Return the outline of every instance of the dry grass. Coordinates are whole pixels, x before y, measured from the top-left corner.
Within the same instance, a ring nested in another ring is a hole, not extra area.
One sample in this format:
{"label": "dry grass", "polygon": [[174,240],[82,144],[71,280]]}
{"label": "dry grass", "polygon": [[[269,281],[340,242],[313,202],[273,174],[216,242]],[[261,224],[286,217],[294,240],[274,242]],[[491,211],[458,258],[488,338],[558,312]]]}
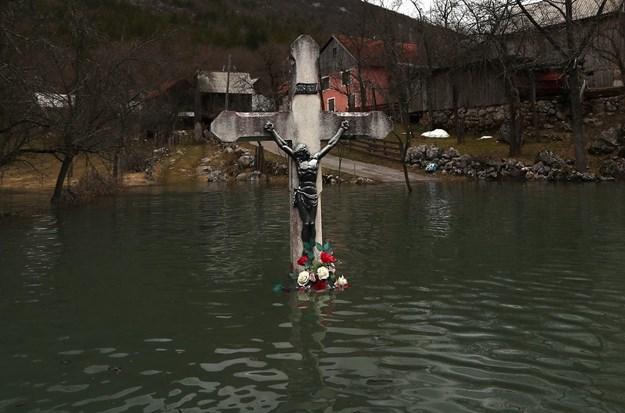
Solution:
{"label": "dry grass", "polygon": [[[54,156],[47,154],[33,154],[24,158],[24,162],[18,162],[9,166],[0,172],[0,188],[20,190],[46,190],[54,188],[61,163]],[[98,157],[81,155],[74,160],[71,176],[71,181],[72,185],[77,184],[79,181],[87,172],[95,169],[101,175],[111,174],[110,163]]]}

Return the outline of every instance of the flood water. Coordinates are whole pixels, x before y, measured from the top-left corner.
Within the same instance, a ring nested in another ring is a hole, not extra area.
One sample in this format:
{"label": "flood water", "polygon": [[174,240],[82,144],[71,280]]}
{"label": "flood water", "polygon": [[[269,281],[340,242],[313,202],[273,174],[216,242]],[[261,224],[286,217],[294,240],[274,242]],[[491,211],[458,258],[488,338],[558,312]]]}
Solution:
{"label": "flood water", "polygon": [[625,412],[625,187],[614,185],[507,185],[470,183],[421,183],[409,197],[401,186],[326,187],[323,200],[324,234],[335,245],[340,267],[354,286],[343,294],[312,296],[271,292],[273,284],[282,280],[288,268],[288,195],[283,187],[249,186],[138,190],[85,207],[0,220],[0,412],[517,412]]}

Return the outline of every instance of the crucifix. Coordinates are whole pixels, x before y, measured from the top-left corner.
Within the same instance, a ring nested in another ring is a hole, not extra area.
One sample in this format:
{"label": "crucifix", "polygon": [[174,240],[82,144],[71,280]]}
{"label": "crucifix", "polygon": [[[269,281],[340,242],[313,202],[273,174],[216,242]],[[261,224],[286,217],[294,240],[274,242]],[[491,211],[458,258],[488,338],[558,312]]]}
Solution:
{"label": "crucifix", "polygon": [[[228,111],[223,112],[211,123],[211,132],[223,142],[272,140],[289,156],[289,187],[291,194],[290,231],[291,261],[293,270],[298,268],[296,261],[302,254],[304,242],[314,241],[322,243],[321,209],[322,174],[319,162],[338,142],[341,138],[367,138],[384,139],[391,130],[392,124],[389,118],[382,112],[325,112],[321,110],[321,94],[318,69],[319,47],[313,38],[307,35],[301,35],[291,44],[292,81],[290,89],[290,112],[259,112],[247,113]],[[322,149],[321,141],[327,139],[328,143]]]}

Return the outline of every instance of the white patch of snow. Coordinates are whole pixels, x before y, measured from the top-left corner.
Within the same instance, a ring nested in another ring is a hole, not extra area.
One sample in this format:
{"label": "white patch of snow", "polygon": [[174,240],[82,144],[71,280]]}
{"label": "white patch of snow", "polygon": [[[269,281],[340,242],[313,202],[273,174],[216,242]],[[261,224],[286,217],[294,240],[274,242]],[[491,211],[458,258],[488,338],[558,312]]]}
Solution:
{"label": "white patch of snow", "polygon": [[489,135],[485,135],[487,136],[483,136],[478,139],[479,140],[483,140],[494,139],[494,137]]}
{"label": "white patch of snow", "polygon": [[440,139],[449,138],[450,136],[445,130],[441,129],[435,129],[435,130],[422,133],[421,136],[428,138],[436,138]]}

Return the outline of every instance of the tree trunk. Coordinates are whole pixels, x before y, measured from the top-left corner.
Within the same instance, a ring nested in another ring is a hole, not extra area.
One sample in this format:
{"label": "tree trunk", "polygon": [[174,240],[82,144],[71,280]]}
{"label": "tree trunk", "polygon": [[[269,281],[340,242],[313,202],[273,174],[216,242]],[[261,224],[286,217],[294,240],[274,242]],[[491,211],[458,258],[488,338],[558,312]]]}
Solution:
{"label": "tree trunk", "polygon": [[121,158],[120,154],[121,150],[117,149],[116,149],[114,153],[113,164],[112,176],[116,182],[120,182],[121,178]]}
{"label": "tree trunk", "polygon": [[454,129],[457,139],[457,144],[464,144],[464,135],[465,134],[461,133],[458,103],[459,99],[459,90],[454,80],[452,87],[452,107],[454,122]]}
{"label": "tree trunk", "polygon": [[508,102],[509,114],[509,128],[510,132],[509,139],[509,157],[515,157],[521,155],[522,141],[521,133],[520,110],[520,95],[518,89],[514,83],[513,79],[507,74],[505,79],[506,87],[506,97]]}
{"label": "tree trunk", "polygon": [[410,142],[408,138],[407,137],[407,141],[404,145],[403,143],[400,144],[402,149],[401,151],[402,165],[404,175],[405,183],[407,188],[410,193],[412,192],[412,189],[408,173],[408,170],[406,160],[407,149],[408,149]]}
{"label": "tree trunk", "polygon": [[433,98],[433,90],[432,83],[431,74],[428,74],[426,81],[426,91],[427,109],[429,120],[429,130],[434,130],[435,127],[434,122]]}
{"label": "tree trunk", "polygon": [[580,82],[580,72],[579,68],[576,64],[569,72],[569,79],[570,93],[569,93],[571,113],[571,126],[575,148],[575,163],[577,171],[584,172],[587,168],[587,161],[583,125],[582,90],[582,86]]}
{"label": "tree trunk", "polygon": [[530,73],[531,98],[532,125],[537,131],[538,127],[538,116],[536,104],[537,102],[537,94],[535,74],[533,70],[531,70]]}
{"label": "tree trunk", "polygon": [[66,154],[63,159],[61,167],[59,173],[57,177],[56,183],[53,195],[50,202],[54,205],[58,205],[62,199],[63,189],[63,185],[67,176],[73,161],[73,155],[68,155]]}
{"label": "tree trunk", "polygon": [[[195,75],[194,86],[194,138],[196,141],[200,141],[202,137],[203,128],[202,113],[202,103],[200,87],[199,82],[199,76],[200,74],[198,70]],[[226,111],[227,109],[227,102],[226,104]]]}
{"label": "tree trunk", "polygon": [[256,156],[255,162],[256,164],[256,170],[262,174],[264,171],[264,149],[262,145],[261,141],[257,141]]}
{"label": "tree trunk", "polygon": [[[399,143],[400,149],[400,157],[406,186],[409,192],[412,192],[412,189],[409,178],[407,165],[406,161],[407,151],[410,145],[411,139],[411,135],[409,134],[406,135],[406,142],[404,143],[401,138],[401,136],[396,133],[393,133],[397,139]],[[407,131],[408,129],[406,124],[403,124],[405,130]]]}

